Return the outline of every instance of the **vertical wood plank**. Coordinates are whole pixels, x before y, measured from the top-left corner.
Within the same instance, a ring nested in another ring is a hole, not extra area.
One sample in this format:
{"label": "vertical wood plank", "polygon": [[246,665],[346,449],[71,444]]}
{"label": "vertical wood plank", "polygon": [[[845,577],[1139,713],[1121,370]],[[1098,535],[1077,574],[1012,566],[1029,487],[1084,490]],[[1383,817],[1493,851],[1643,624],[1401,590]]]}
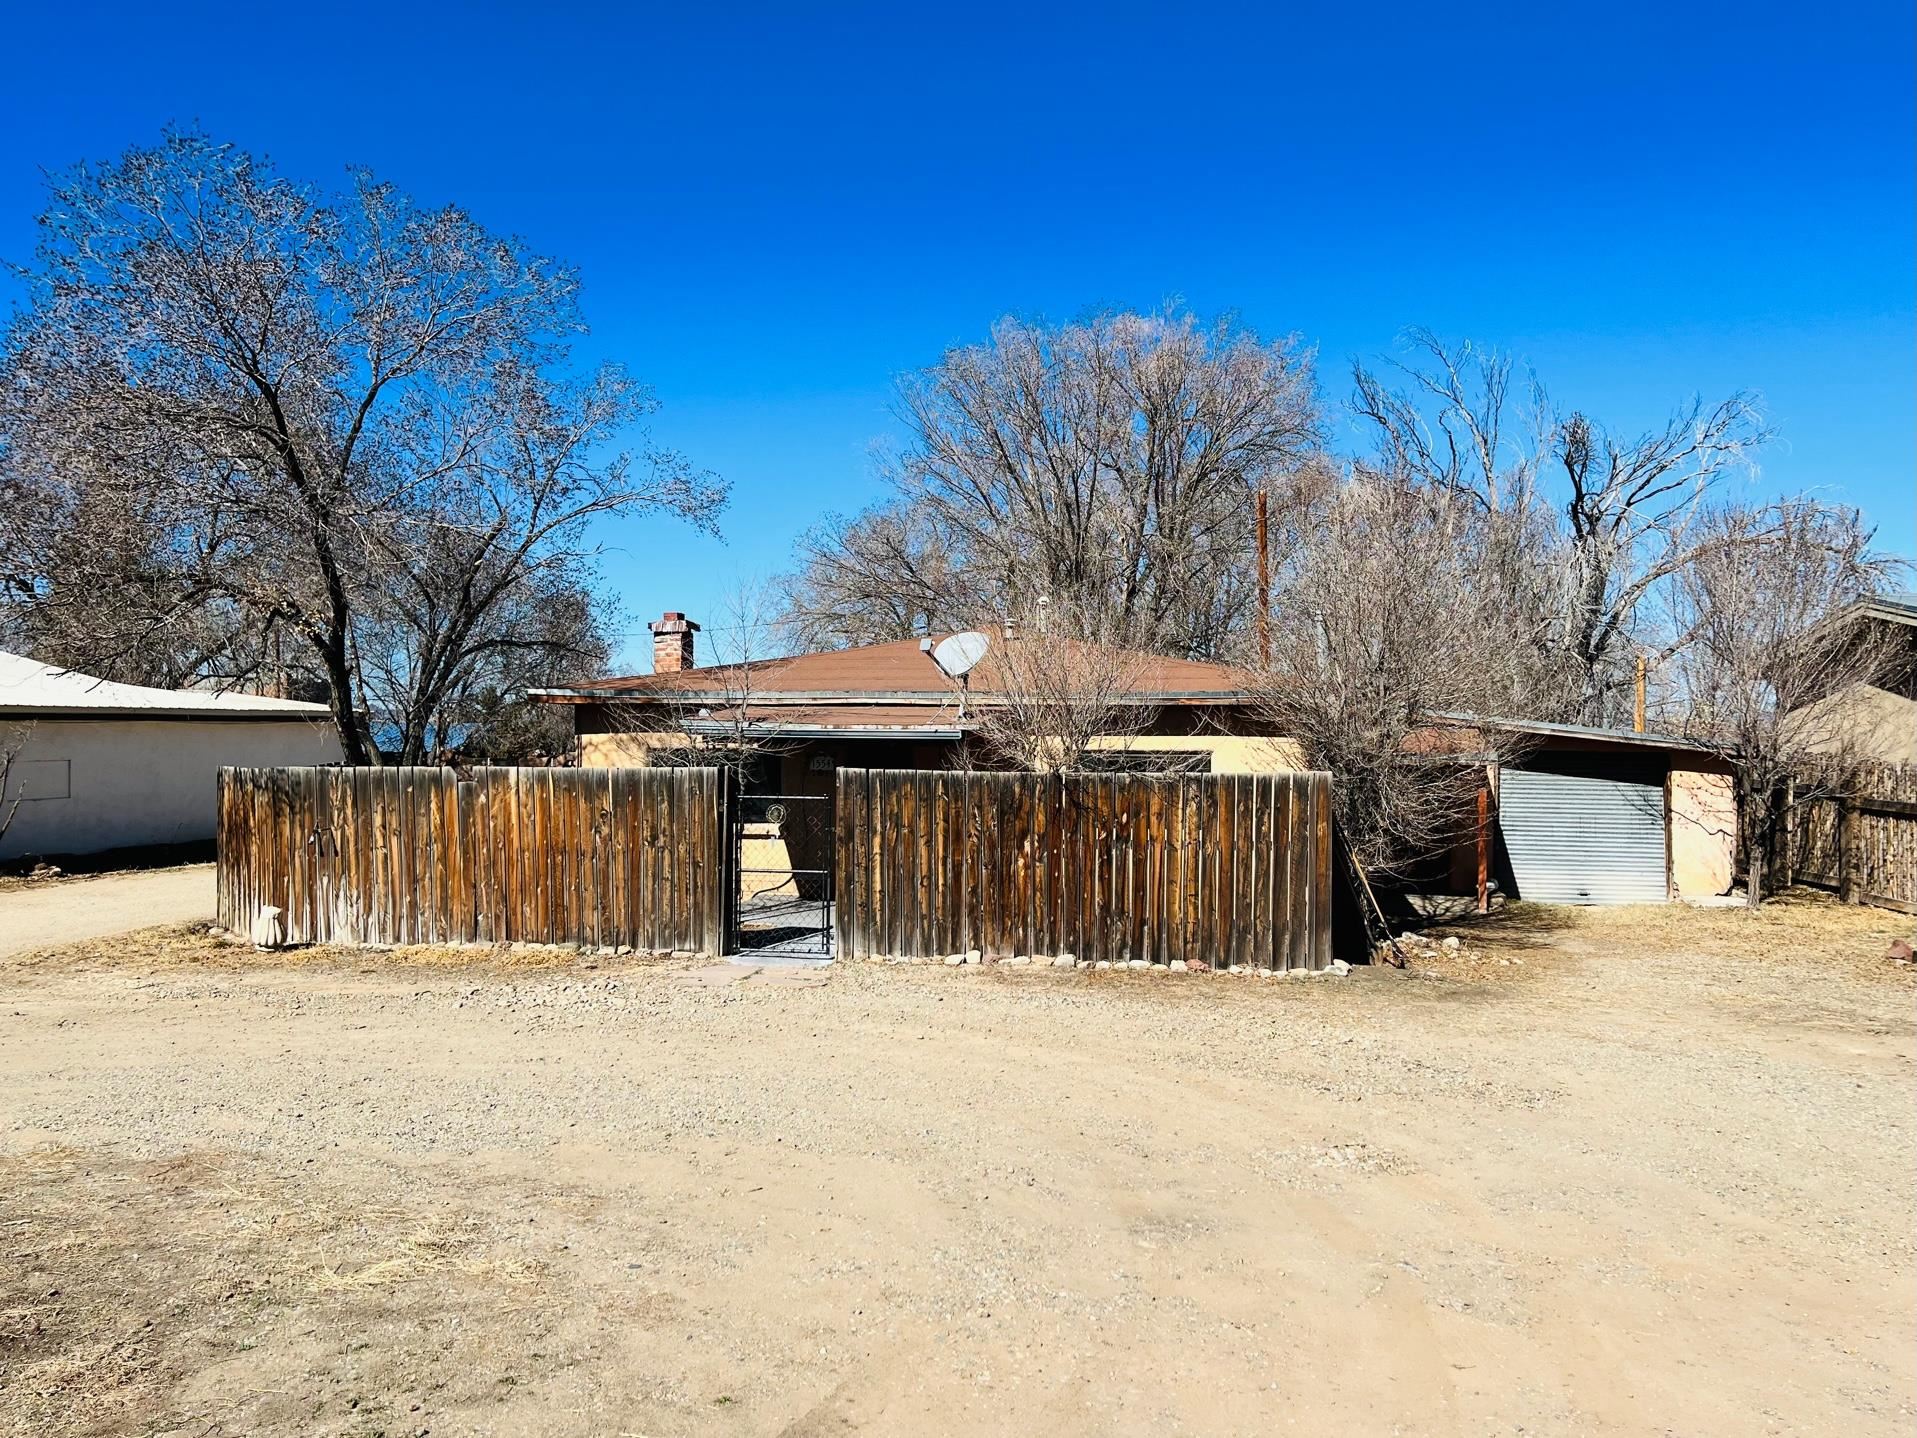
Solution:
{"label": "vertical wood plank", "polygon": [[1272,802],[1271,797],[1273,778],[1268,775],[1252,775],[1250,779],[1246,864],[1249,877],[1247,963],[1262,968],[1270,968],[1270,863]]}
{"label": "vertical wood plank", "polygon": [[1285,853],[1287,907],[1286,924],[1287,968],[1308,968],[1309,928],[1311,910],[1308,819],[1310,806],[1310,773],[1297,773],[1289,777]]}
{"label": "vertical wood plank", "polygon": [[1329,774],[1314,774],[1315,806],[1313,839],[1314,935],[1313,967],[1321,970],[1329,966],[1333,958],[1332,829],[1332,811]]}

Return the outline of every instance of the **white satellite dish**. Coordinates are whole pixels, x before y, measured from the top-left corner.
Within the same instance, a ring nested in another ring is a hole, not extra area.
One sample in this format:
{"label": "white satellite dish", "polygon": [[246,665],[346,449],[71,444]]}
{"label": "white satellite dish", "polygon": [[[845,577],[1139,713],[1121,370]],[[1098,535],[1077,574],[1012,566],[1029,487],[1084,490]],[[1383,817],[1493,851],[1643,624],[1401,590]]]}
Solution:
{"label": "white satellite dish", "polygon": [[975,631],[967,631],[951,635],[931,649],[932,659],[945,674],[956,679],[965,675],[983,659],[989,647],[989,639],[985,634]]}
{"label": "white satellite dish", "polygon": [[984,657],[991,643],[986,635],[976,631],[966,631],[949,636],[935,646],[926,645],[934,662],[947,677],[957,681],[960,687],[959,718],[964,720],[969,689],[968,674]]}

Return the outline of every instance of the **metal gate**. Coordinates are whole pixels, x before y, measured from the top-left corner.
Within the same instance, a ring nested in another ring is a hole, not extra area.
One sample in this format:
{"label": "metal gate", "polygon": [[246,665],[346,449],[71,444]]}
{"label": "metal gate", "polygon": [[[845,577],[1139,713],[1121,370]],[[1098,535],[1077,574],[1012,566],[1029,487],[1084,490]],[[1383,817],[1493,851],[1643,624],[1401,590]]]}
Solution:
{"label": "metal gate", "polygon": [[1582,774],[1506,768],[1499,784],[1501,827],[1520,898],[1550,903],[1607,904],[1664,902],[1668,897],[1664,789],[1661,776],[1630,766],[1591,763]]}
{"label": "metal gate", "polygon": [[733,805],[732,836],[737,887],[730,941],[731,952],[744,956],[783,957],[821,960],[833,957],[834,800],[831,795],[738,795]]}

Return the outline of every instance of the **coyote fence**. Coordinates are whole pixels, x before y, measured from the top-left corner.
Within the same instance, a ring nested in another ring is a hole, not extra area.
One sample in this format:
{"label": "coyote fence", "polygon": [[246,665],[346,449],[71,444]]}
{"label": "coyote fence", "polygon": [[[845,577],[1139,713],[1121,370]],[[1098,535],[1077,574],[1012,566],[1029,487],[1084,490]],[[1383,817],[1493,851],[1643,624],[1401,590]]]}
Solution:
{"label": "coyote fence", "polygon": [[1836,890],[1846,900],[1917,913],[1917,766],[1886,766],[1870,771],[1850,795],[1810,800],[1793,809],[1790,827],[1790,873],[1793,880]]}
{"label": "coyote fence", "polygon": [[1052,775],[841,769],[838,775],[837,952],[849,957],[934,956],[977,950],[989,957],[1072,955],[1081,961],[1185,963],[1195,966],[1318,969],[1331,962],[1332,840],[1329,776],[1321,773],[1166,778],[1107,775]]}
{"label": "coyote fence", "polygon": [[726,909],[722,773],[716,769],[479,769],[467,780],[448,768],[223,768],[218,789],[218,915],[226,928],[247,934],[263,906],[280,909],[285,943],[411,944],[527,942],[722,952]]}

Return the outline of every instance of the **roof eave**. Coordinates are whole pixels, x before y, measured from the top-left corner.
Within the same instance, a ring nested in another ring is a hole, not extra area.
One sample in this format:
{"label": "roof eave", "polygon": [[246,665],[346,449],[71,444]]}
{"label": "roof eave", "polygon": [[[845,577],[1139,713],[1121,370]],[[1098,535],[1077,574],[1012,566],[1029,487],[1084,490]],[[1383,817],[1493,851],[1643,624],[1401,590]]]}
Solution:
{"label": "roof eave", "polygon": [[880,726],[800,724],[786,725],[749,724],[741,731],[739,726],[720,721],[694,719],[683,724],[686,733],[697,736],[724,736],[742,732],[751,738],[776,741],[786,739],[908,739],[954,741],[964,738],[966,732],[961,727],[949,725]]}
{"label": "roof eave", "polygon": [[255,722],[293,722],[322,723],[330,721],[330,712],[321,705],[309,711],[167,707],[68,706],[44,704],[15,705],[0,703],[0,720],[43,719],[158,720],[192,719]]}
{"label": "roof eave", "polygon": [[1721,747],[1707,741],[1657,733],[1608,729],[1604,728],[1441,711],[1427,713],[1424,718],[1433,724],[1499,730],[1548,738],[1557,737],[1629,747],[1643,747],[1706,753],[1715,752]]}
{"label": "roof eave", "polygon": [[[808,704],[875,705],[918,704],[943,707],[959,701],[961,691],[879,690],[797,690],[737,693],[728,691],[687,689],[662,692],[574,689],[537,689],[527,691],[530,698],[553,703],[619,702],[638,704],[679,705],[725,703],[775,706]],[[1114,702],[1134,706],[1246,704],[1252,701],[1248,692],[1236,690],[1142,691],[1119,696]],[[993,691],[975,691],[966,698],[973,707],[999,702]]]}

